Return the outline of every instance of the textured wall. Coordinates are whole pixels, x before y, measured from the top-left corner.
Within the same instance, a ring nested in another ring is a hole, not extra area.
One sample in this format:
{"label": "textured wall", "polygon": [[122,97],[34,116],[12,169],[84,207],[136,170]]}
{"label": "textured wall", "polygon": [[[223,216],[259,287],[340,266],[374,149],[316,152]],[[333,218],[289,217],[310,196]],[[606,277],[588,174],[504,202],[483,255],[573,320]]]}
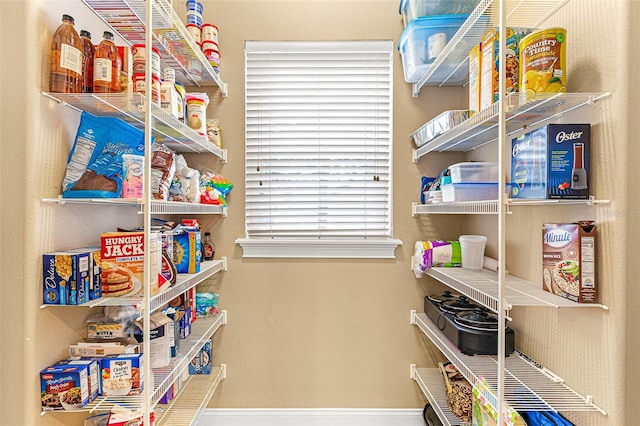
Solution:
{"label": "textured wall", "polygon": [[[409,322],[409,310],[421,308],[423,295],[441,288],[434,281],[414,279],[408,263],[415,239],[455,238],[461,233],[495,229],[493,219],[446,217],[411,218],[410,204],[418,199],[419,175],[437,173],[443,166],[463,159],[458,155],[430,155],[413,165],[408,135],[442,110],[462,108],[467,99],[463,88],[426,88],[418,98],[411,98],[411,87],[403,81],[399,55],[394,56],[394,237],[405,241],[391,261],[332,260],[326,261],[245,259],[233,240],[244,235],[243,222],[243,44],[248,39],[398,39],[403,28],[395,0],[373,1],[205,1],[205,20],[219,24],[223,79],[229,83],[229,98],[215,97],[208,114],[220,118],[230,163],[221,166],[215,159],[201,159],[235,182],[228,218],[205,220],[205,226],[212,230],[218,253],[229,258],[229,269],[201,287],[221,293],[221,306],[229,311],[229,323],[214,337],[216,363],[228,364],[228,379],[221,384],[210,405],[217,407],[363,407],[396,408],[417,407],[424,403],[418,389],[408,377],[409,363],[430,366],[441,357]],[[640,172],[627,163],[638,154],[628,135],[638,133],[637,123],[628,123],[640,111],[628,93],[632,71],[638,59],[627,57],[633,35],[637,38],[638,1],[570,0],[548,25],[564,25],[568,30],[569,91],[610,91],[614,94],[591,112],[601,124],[594,128],[594,195],[613,202],[606,207],[519,208],[508,220],[507,267],[518,276],[540,281],[539,227],[543,222],[596,218],[599,222],[601,299],[611,310],[590,309],[562,310],[519,308],[513,311],[519,346],[609,412],[609,417],[593,414],[572,416],[581,425],[622,425],[625,411],[633,415],[636,378],[632,348],[637,348],[637,310],[627,307],[627,301],[639,299],[626,265],[632,265],[639,247],[632,237],[637,234],[637,203],[632,183]],[[0,358],[2,413],[8,424],[78,424],[81,416],[39,415],[37,371],[65,355],[65,344],[76,339],[89,310],[40,310],[40,255],[44,252],[87,244],[101,231],[139,220],[134,212],[90,207],[53,207],[40,204],[41,198],[58,196],[76,114],[41,96],[47,82],[48,43],[62,13],[70,13],[99,36],[105,27],[82,11],[80,0],[1,0],[0,5],[2,64],[2,112],[1,209],[2,343]],[[493,145],[465,158],[479,159],[496,154]],[[495,255],[494,240],[488,248]],[[185,0],[173,0],[179,8]]]}

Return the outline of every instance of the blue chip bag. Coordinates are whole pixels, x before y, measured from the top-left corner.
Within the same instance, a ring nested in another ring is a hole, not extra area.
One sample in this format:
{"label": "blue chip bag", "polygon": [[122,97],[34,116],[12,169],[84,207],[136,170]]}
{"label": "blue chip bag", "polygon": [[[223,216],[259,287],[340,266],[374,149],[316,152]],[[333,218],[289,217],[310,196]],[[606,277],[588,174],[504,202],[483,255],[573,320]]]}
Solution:
{"label": "blue chip bag", "polygon": [[122,178],[122,154],[129,154],[144,155],[144,132],[115,117],[97,117],[83,111],[72,149],[69,155],[66,173],[62,184],[63,198],[117,198],[121,196]]}

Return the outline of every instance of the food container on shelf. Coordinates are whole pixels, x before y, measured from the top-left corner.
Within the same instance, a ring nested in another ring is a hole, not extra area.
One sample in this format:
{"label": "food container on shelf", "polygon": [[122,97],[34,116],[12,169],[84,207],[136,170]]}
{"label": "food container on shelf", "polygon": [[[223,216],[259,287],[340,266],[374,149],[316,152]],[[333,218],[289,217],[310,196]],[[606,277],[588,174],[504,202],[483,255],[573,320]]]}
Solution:
{"label": "food container on shelf", "polygon": [[498,182],[474,182],[470,183],[454,183],[441,186],[442,196],[442,202],[448,202],[475,201],[492,200],[498,199]]}
{"label": "food container on shelf", "polygon": [[469,118],[469,110],[450,110],[442,113],[425,124],[412,134],[411,137],[418,148],[424,145],[438,136],[447,132],[456,126],[460,124]]}
{"label": "food container on shelf", "polygon": [[474,182],[493,183],[498,182],[498,163],[492,162],[464,162],[451,165],[449,169],[452,183],[470,183]]}
{"label": "food container on shelf", "polygon": [[479,0],[400,0],[399,12],[402,16],[405,28],[414,18],[426,16],[452,14],[470,14],[478,4]]}
{"label": "food container on shelf", "polygon": [[410,83],[416,83],[427,70],[467,18],[468,14],[456,14],[454,15],[442,15],[416,18],[409,23],[400,36],[398,47],[402,60],[405,82]]}

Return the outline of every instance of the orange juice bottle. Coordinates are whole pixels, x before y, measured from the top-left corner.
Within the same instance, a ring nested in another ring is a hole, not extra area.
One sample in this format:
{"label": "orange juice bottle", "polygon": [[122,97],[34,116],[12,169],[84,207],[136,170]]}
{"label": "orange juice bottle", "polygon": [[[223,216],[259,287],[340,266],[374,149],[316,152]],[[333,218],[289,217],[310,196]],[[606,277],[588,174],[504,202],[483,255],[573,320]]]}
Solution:
{"label": "orange juice bottle", "polygon": [[91,40],[91,33],[85,30],[81,30],[80,35],[83,45],[82,79],[82,93],[93,93],[93,72],[94,74],[93,65],[95,48]]}
{"label": "orange juice bottle", "polygon": [[97,47],[94,54],[94,93],[116,93],[120,92],[120,73],[122,66],[122,61],[113,40],[114,38],[113,33],[106,31],[103,34],[103,39]]}
{"label": "orange juice bottle", "polygon": [[54,33],[51,45],[49,91],[59,93],[81,93],[82,65],[83,55],[82,42],[80,37],[74,27],[74,19],[69,15],[64,14],[62,17],[62,23]]}

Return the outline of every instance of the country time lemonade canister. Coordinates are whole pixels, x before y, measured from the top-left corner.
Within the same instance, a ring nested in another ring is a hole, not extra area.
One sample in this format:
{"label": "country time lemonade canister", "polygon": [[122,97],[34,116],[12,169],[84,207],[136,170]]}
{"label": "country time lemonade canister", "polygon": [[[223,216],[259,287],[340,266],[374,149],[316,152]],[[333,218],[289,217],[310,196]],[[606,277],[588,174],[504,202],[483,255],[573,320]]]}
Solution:
{"label": "country time lemonade canister", "polygon": [[526,95],[527,100],[540,93],[551,93],[566,92],[566,30],[562,28],[550,28],[531,33],[521,40],[520,55],[520,92]]}

